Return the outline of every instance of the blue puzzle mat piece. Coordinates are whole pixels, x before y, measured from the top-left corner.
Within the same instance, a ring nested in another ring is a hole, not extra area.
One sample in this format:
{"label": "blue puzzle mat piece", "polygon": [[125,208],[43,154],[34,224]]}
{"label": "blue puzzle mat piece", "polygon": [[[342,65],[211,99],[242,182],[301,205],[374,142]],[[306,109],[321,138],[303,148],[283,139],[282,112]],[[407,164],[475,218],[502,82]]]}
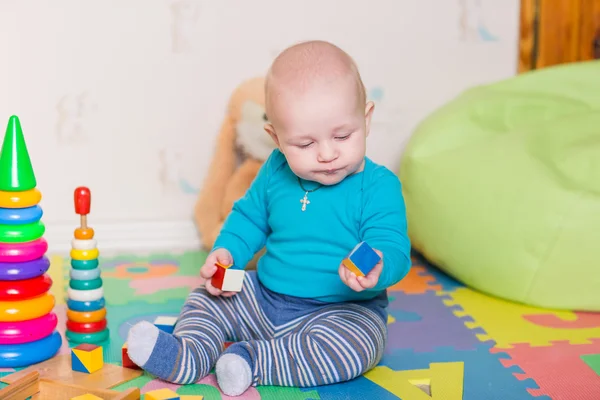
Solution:
{"label": "blue puzzle mat piece", "polygon": [[[399,292],[394,292],[394,298],[387,310],[393,316],[409,316],[413,318],[400,318],[396,321],[388,325],[388,337],[387,352],[399,349],[412,349],[418,352],[425,352],[432,351],[436,348],[447,346],[463,350],[475,349],[482,344],[476,335],[486,333],[479,328],[475,329],[470,329],[465,326],[465,320],[455,316],[452,309],[443,303],[444,297],[439,296],[432,292],[428,292],[417,296],[409,295]],[[415,313],[419,318],[414,317]]]}
{"label": "blue puzzle mat piece", "polygon": [[394,395],[385,389],[368,379],[361,376],[345,383],[322,386],[316,388],[319,395],[319,400],[336,400],[359,399],[386,400],[398,400],[398,397]]}
{"label": "blue puzzle mat piece", "polygon": [[441,362],[451,362],[460,361],[464,362],[464,383],[463,400],[525,400],[529,399],[542,400],[552,400],[546,396],[535,397],[527,392],[527,388],[536,389],[540,387],[531,379],[518,380],[513,373],[524,373],[520,368],[516,367],[505,368],[499,360],[503,358],[509,358],[506,353],[493,354],[489,351],[491,347],[487,345],[480,345],[474,350],[458,350],[448,347],[439,348],[432,352],[424,353],[415,352],[411,350],[396,350],[392,354],[384,356],[380,364],[395,370],[429,369],[430,363]]}
{"label": "blue puzzle mat piece", "polygon": [[397,310],[392,309],[388,310],[388,312],[396,321],[393,323],[404,322],[410,322],[419,321],[423,318],[417,313],[399,309]]}
{"label": "blue puzzle mat piece", "polygon": [[424,256],[417,252],[413,250],[411,254],[414,260],[412,264],[414,266],[421,266],[426,268],[427,273],[435,278],[435,283],[441,285],[442,291],[449,292],[455,291],[458,288],[465,287],[465,285],[456,280],[445,273],[426,260]]}

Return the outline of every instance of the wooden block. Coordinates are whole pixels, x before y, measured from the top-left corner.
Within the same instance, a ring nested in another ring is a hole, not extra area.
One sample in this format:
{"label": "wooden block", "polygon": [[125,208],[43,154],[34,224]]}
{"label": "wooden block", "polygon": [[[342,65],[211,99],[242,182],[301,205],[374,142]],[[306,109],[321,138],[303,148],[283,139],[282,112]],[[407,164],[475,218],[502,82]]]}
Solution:
{"label": "wooden block", "polygon": [[204,398],[204,396],[198,395],[181,395],[180,398],[180,400],[203,400]]}
{"label": "wooden block", "polygon": [[88,393],[87,394],[81,395],[74,397],[73,397],[69,400],[103,400],[102,398],[92,394]]}
{"label": "wooden block", "polygon": [[165,316],[160,316],[155,319],[155,320],[153,324],[160,329],[168,333],[173,333],[177,321],[177,317]]}
{"label": "wooden block", "polygon": [[237,292],[241,291],[245,275],[245,271],[240,269],[232,268],[233,265],[227,265],[227,266],[217,263],[216,262],[217,270],[211,279],[211,283],[214,287],[219,289],[223,291],[230,291]]}
{"label": "wooden block", "polygon": [[175,392],[167,388],[163,388],[165,389],[162,389],[151,391],[145,393],[145,400],[180,400],[180,396]]}
{"label": "wooden block", "polygon": [[86,373],[93,373],[99,370],[103,367],[103,347],[92,344],[85,344],[85,343],[77,346],[71,350],[72,366],[73,371],[76,371]]}
{"label": "wooden block", "polygon": [[[79,385],[89,390],[83,392],[72,394],[71,397],[80,394],[91,393],[103,397],[89,389],[108,389],[129,381],[134,379],[142,375],[143,371],[126,368],[112,364],[104,364],[103,368],[92,374],[79,372],[71,370],[71,357],[68,353],[64,355],[58,355],[41,363],[36,364],[14,373],[6,376],[0,377],[0,381],[5,383],[12,384],[24,376],[33,371],[38,371],[41,380],[61,382],[67,384]],[[66,396],[56,398],[63,400],[70,397]]]}
{"label": "wooden block", "polygon": [[91,389],[80,385],[66,384],[58,382],[41,379],[40,382],[39,400],[61,400],[70,399],[87,394],[91,394],[103,400],[140,400],[141,392],[139,388],[133,388],[127,389],[121,392],[105,389]]}
{"label": "wooden block", "polygon": [[365,242],[361,242],[355,246],[355,247],[343,261],[343,264],[357,276],[365,276],[374,268],[381,259],[377,253]]}
{"label": "wooden block", "polygon": [[142,369],[132,361],[128,355],[128,350],[127,343],[123,343],[125,344],[122,347],[122,366],[125,368],[138,369]]}
{"label": "wooden block", "polygon": [[7,400],[15,400],[26,399],[39,393],[39,373],[32,371],[18,379],[9,385],[0,390],[0,399]]}

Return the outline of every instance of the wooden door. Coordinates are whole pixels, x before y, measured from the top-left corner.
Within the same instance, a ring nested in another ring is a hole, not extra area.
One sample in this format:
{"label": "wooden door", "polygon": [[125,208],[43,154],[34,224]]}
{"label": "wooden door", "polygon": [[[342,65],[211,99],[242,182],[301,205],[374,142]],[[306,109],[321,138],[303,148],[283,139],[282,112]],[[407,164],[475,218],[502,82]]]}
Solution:
{"label": "wooden door", "polygon": [[521,0],[520,21],[519,61],[518,71],[523,72],[559,64],[596,59],[600,59],[600,0]]}

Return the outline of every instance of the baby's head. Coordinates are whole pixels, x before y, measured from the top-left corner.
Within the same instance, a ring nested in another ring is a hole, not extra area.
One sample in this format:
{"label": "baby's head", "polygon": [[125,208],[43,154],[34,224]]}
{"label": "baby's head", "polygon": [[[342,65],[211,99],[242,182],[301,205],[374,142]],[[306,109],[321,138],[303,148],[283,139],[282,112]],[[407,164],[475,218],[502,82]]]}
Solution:
{"label": "baby's head", "polygon": [[312,41],[298,44],[283,51],[274,61],[267,75],[265,89],[266,111],[269,122],[264,126],[286,158],[293,172],[301,178],[329,185],[337,184],[346,177],[362,170],[366,151],[366,138],[368,134],[374,105],[366,100],[365,89],[358,70],[352,58],[338,47],[324,41]]}

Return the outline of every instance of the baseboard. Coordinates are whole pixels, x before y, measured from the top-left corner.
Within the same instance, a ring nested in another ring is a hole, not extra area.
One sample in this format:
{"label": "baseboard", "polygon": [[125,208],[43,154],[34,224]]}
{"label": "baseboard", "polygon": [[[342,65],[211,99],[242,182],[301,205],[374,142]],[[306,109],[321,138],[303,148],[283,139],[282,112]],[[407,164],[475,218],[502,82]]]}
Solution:
{"label": "baseboard", "polygon": [[[92,224],[98,244],[96,245],[102,255],[127,252],[151,252],[174,251],[196,250],[200,248],[200,239],[195,224],[191,221],[177,221],[173,222],[133,222],[109,224]],[[46,223],[46,231],[44,236],[49,245],[48,253],[55,254],[68,254],[71,249],[71,242],[73,238],[75,226],[71,225]]]}

